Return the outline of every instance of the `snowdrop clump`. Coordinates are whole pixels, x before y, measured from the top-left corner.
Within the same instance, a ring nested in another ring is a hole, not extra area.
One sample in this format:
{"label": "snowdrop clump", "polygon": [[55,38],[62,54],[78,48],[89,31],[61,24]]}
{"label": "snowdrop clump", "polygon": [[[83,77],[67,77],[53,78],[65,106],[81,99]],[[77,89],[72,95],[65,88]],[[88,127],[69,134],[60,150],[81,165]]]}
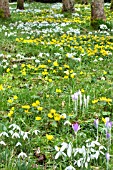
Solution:
{"label": "snowdrop clump", "polygon": [[73,158],[74,164],[73,166],[69,166],[64,169],[67,170],[72,170],[76,169],[74,167],[88,168],[88,165],[89,167],[91,161],[95,159],[96,161],[101,155],[105,155],[104,151],[107,149],[97,141],[91,141],[89,138],[85,143],[87,144],[85,145],[80,148],[74,148],[72,143],[70,142],[69,144],[65,142],[62,143],[60,148],[57,146],[55,146],[55,151],[56,149],[57,153],[55,156],[55,159],[57,159],[62,156],[62,157],[66,157],[72,160]]}
{"label": "snowdrop clump", "polygon": [[[3,146],[12,145],[12,141],[14,145],[14,148],[21,146],[24,146],[22,145],[26,142],[22,142],[29,139],[30,137],[30,135],[39,135],[37,134],[41,132],[37,129],[31,131],[25,132],[21,130],[20,126],[19,126],[16,124],[12,124],[7,128],[9,128],[8,132],[4,131],[0,133],[0,136],[2,140],[0,141],[0,145]],[[27,157],[26,153],[25,153],[21,151],[19,155],[18,154],[18,158],[25,158]],[[18,143],[17,141],[18,138]],[[6,139],[7,137],[7,141]],[[9,137],[9,141],[8,139]],[[6,141],[8,142],[5,142]]]}

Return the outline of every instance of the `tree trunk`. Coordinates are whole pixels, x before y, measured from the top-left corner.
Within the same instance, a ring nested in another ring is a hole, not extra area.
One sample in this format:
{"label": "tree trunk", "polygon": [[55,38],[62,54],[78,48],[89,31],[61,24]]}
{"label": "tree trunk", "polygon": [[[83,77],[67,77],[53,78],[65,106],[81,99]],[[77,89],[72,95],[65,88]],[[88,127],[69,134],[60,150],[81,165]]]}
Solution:
{"label": "tree trunk", "polygon": [[24,10],[24,0],[17,0],[17,9]]}
{"label": "tree trunk", "polygon": [[97,23],[98,25],[99,21],[106,21],[106,18],[104,10],[104,0],[92,0],[91,7],[91,24],[94,28],[96,25]]}
{"label": "tree trunk", "polygon": [[75,12],[74,3],[75,5],[74,0],[62,0],[63,5],[62,10],[62,12],[71,12],[71,13]]}
{"label": "tree trunk", "polygon": [[82,0],[82,4],[88,5],[88,0]]}
{"label": "tree trunk", "polygon": [[111,0],[111,3],[110,10],[113,11],[113,0]]}
{"label": "tree trunk", "polygon": [[9,18],[10,16],[9,3],[9,1],[7,0],[0,0],[0,18]]}

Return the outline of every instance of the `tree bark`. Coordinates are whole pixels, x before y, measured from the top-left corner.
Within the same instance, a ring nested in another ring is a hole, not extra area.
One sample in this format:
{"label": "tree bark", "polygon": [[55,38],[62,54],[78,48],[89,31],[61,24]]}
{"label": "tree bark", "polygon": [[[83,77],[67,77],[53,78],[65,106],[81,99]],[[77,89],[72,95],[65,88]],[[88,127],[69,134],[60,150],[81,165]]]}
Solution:
{"label": "tree bark", "polygon": [[17,0],[17,9],[24,10],[24,0]]}
{"label": "tree bark", "polygon": [[111,3],[110,10],[113,11],[113,0],[111,0]]}
{"label": "tree bark", "polygon": [[106,18],[104,10],[104,0],[92,0],[91,7],[91,24],[93,27],[96,23],[97,22],[101,20],[104,21],[106,21]]}
{"label": "tree bark", "polygon": [[71,12],[71,13],[75,12],[74,3],[75,5],[74,0],[62,0],[63,5],[62,10],[62,12]]}
{"label": "tree bark", "polygon": [[10,16],[9,3],[9,1],[7,0],[0,0],[0,18],[9,18]]}

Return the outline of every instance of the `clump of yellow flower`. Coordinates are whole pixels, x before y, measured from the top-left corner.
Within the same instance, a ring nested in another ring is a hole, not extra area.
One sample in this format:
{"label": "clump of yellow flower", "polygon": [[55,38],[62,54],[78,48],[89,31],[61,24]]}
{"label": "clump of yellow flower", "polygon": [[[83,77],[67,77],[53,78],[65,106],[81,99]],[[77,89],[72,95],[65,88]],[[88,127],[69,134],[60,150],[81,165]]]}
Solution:
{"label": "clump of yellow flower", "polygon": [[1,83],[0,85],[0,91],[4,90],[3,89],[3,87]]}
{"label": "clump of yellow flower", "polygon": [[14,107],[12,107],[8,114],[8,117],[12,117],[12,116],[14,113]]}
{"label": "clump of yellow flower", "polygon": [[34,118],[36,119],[35,120],[39,121],[39,120],[43,119],[42,118],[38,116]]}
{"label": "clump of yellow flower", "polygon": [[30,109],[30,105],[23,105],[22,108],[25,109]]}
{"label": "clump of yellow flower", "polygon": [[52,140],[54,138],[53,135],[50,135],[46,134],[46,138],[49,140]]}
{"label": "clump of yellow flower", "polygon": [[101,98],[92,100],[93,105],[94,104],[99,102],[100,101],[106,102],[106,103],[110,104],[111,101],[112,103],[112,99],[104,97],[99,97]]}
{"label": "clump of yellow flower", "polygon": [[61,93],[62,92],[61,89],[56,89],[56,93]]}
{"label": "clump of yellow flower", "polygon": [[61,119],[65,119],[65,116],[63,115],[61,115],[55,112],[57,111],[55,109],[51,109],[49,113],[48,114],[49,119],[50,118],[54,118],[55,121],[60,121]]}

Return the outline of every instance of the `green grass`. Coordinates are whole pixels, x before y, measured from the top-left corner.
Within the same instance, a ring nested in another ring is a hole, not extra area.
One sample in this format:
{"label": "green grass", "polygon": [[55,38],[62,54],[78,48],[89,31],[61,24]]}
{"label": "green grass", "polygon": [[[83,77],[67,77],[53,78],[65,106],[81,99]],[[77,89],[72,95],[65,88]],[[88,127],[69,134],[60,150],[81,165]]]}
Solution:
{"label": "green grass", "polygon": [[[95,141],[97,137],[97,130],[94,125],[94,121],[97,117],[99,120],[98,133],[98,142],[107,149],[103,150],[104,155],[101,154],[98,159],[91,160],[88,166],[87,170],[94,170],[98,167],[101,170],[106,170],[106,163],[105,154],[109,149],[109,153],[111,156],[109,162],[109,170],[112,170],[113,164],[112,158],[113,156],[113,148],[112,143],[113,141],[112,128],[107,129],[102,119],[108,117],[113,121],[113,63],[113,13],[111,13],[107,4],[105,7],[106,16],[107,20],[105,24],[107,25],[108,29],[103,31],[94,30],[90,25],[90,5],[86,6],[78,4],[75,5],[76,11],[75,16],[67,13],[63,14],[61,11],[61,6],[58,8],[52,8],[54,4],[43,4],[34,2],[25,7],[25,11],[16,12],[13,8],[10,19],[0,21],[0,63],[1,61],[0,70],[0,133],[5,132],[4,131],[8,133],[8,137],[1,135],[1,141],[5,142],[6,146],[0,144],[0,170],[27,170],[36,169],[40,170],[44,169],[51,170],[64,170],[67,166],[72,165],[77,169],[85,169],[85,167],[81,168],[74,164],[75,159],[79,161],[80,153],[76,156],[66,157],[62,156],[55,160],[56,151],[55,146],[61,147],[62,142],[70,143],[75,148],[79,148],[86,144],[86,139],[91,139],[91,141]],[[78,99],[78,106],[76,111],[75,108],[75,103],[72,99],[72,94],[80,90],[81,91],[82,99],[82,103],[80,106],[80,99]],[[76,136],[71,125],[63,125],[67,120],[72,124],[77,121],[80,126],[80,130],[78,131]],[[33,153],[40,147],[40,155],[44,154],[47,160],[40,161],[40,156],[36,157]],[[21,130],[10,128],[8,127],[12,124],[17,124],[21,129]],[[18,158],[18,156],[21,152],[25,152],[27,154],[27,158]],[[84,98],[89,96],[89,100],[88,107],[85,107]],[[106,139],[106,130],[111,133],[111,138]],[[20,136],[20,138],[14,137],[16,131]],[[10,6],[16,9],[16,4],[10,4]],[[21,142],[22,146],[16,146],[17,142]],[[34,130],[39,130],[37,136],[34,132]],[[47,134],[52,135],[48,138]],[[94,148],[98,150],[98,146]],[[11,135],[11,129],[13,130]]]}

